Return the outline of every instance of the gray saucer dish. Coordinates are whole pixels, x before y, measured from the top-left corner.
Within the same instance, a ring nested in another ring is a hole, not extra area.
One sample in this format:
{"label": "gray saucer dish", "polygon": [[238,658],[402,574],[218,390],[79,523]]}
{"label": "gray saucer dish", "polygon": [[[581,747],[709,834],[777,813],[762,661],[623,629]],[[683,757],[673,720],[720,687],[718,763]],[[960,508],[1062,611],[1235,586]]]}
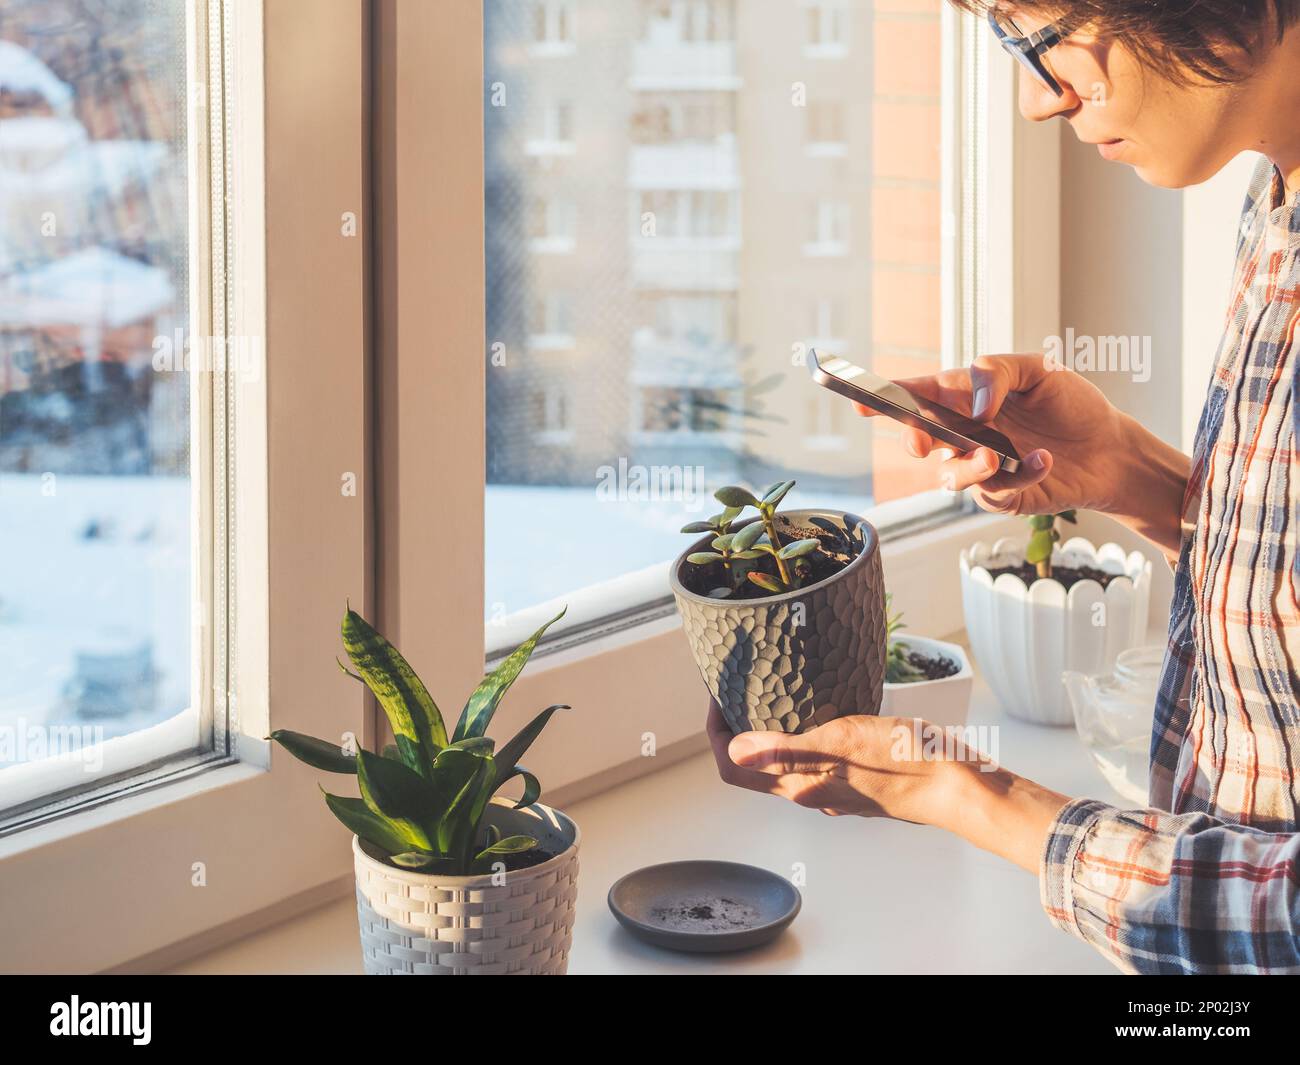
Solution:
{"label": "gray saucer dish", "polygon": [[791,882],[778,875],[756,867],[727,861],[696,860],[666,863],[639,869],[620,878],[610,889],[607,903],[619,923],[635,936],[654,945],[685,952],[723,952],[752,948],[771,941],[793,921],[801,906],[801,895]]}

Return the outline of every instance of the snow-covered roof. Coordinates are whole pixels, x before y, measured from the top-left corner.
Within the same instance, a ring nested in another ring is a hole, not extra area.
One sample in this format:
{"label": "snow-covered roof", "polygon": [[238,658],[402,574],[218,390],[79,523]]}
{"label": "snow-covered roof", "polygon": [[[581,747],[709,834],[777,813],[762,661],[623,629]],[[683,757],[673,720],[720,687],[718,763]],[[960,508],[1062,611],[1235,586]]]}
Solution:
{"label": "snow-covered roof", "polygon": [[24,273],[16,273],[0,289],[0,326],[31,326],[75,325],[115,328],[149,318],[170,305],[175,297],[174,287],[163,269],[125,257],[105,247],[88,248]]}
{"label": "snow-covered roof", "polygon": [[7,90],[14,93],[33,93],[39,95],[57,112],[63,114],[70,113],[74,97],[72,87],[57,78],[47,65],[28,50],[11,41],[0,40],[0,90]]}
{"label": "snow-covered roof", "polygon": [[64,194],[82,198],[95,195],[117,196],[131,183],[147,180],[166,158],[167,146],[162,142],[125,140],[88,140],[83,126],[74,119],[45,116],[26,116],[0,120],[0,193],[8,196],[45,197]]}

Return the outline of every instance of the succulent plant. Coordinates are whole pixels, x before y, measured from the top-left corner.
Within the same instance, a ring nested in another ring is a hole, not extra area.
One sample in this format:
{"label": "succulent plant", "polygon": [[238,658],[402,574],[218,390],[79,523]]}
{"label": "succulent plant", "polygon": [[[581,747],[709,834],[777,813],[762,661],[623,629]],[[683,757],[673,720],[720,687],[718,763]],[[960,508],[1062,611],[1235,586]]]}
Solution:
{"label": "succulent plant", "polygon": [[[688,563],[700,566],[721,564],[727,576],[727,585],[713,588],[708,594],[715,598],[732,598],[744,580],[774,595],[798,589],[810,573],[809,556],[823,548],[818,538],[806,538],[783,543],[776,527],[777,508],[797,482],[786,480],[774,483],[757,495],[740,486],[723,486],[713,495],[726,509],[709,520],[687,524],[681,532],[695,534],[712,531],[716,534],[710,550],[694,552],[687,556]],[[759,512],[756,519],[736,529],[735,520],[750,506]]]}
{"label": "succulent plant", "polygon": [[1052,577],[1051,558],[1054,545],[1062,538],[1056,526],[1057,518],[1072,523],[1077,523],[1077,515],[1073,509],[1056,514],[1034,515],[1028,517],[1031,533],[1025,552],[1025,561],[1035,566],[1038,577],[1044,579]]}
{"label": "succulent plant", "polygon": [[905,626],[902,613],[892,610],[892,593],[887,593],[885,598],[886,602],[886,629],[887,635],[886,682],[894,684],[916,682],[926,679],[925,674],[912,665],[909,659],[908,645],[896,636]]}
{"label": "succulent plant", "polygon": [[503,784],[517,777],[523,781],[523,793],[514,808],[529,806],[540,798],[540,783],[518,762],[557,710],[570,708],[559,704],[544,709],[512,739],[498,749],[485,732],[504,694],[519,675],[546,629],[564,615],[564,611],[543,625],[487,675],[467,700],[450,738],[440,711],[422,681],[395,647],[350,607],[341,622],[343,646],[356,672],[339,667],[370,689],[388,717],[396,741],[379,754],[357,749],[355,756],[332,743],[289,730],[275,730],[270,737],[301,761],[323,771],[357,776],[360,799],[323,792],[328,809],[351,831],[384,853],[394,866],[445,875],[465,875],[490,871],[495,862],[538,846],[538,840],[526,835],[502,836],[496,826],[481,824],[490,799]]}

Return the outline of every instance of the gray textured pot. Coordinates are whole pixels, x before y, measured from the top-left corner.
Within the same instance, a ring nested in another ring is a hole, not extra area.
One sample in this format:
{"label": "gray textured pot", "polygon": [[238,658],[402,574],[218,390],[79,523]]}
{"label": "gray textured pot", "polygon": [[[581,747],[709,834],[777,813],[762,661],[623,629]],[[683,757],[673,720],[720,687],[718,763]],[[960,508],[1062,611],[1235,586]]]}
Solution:
{"label": "gray textured pot", "polygon": [[744,600],[718,600],[689,590],[681,580],[687,554],[708,548],[713,536],[707,535],[684,552],[671,566],[670,582],[692,651],[706,685],[733,731],[769,730],[799,733],[848,713],[878,714],[882,702],[886,651],[884,587],[878,540],[874,527],[855,515],[813,509],[779,513],[787,522],[800,523],[814,517],[826,518],[851,537],[858,556],[831,578],[787,594]]}

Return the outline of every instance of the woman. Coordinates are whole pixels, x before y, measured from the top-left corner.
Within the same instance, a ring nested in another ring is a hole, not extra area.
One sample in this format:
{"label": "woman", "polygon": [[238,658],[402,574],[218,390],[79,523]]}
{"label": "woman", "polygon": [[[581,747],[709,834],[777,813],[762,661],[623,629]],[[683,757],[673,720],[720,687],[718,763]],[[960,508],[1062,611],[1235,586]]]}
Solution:
{"label": "woman", "polygon": [[[1019,107],[1028,120],[1066,119],[1078,137],[1156,186],[1181,187],[1207,179],[1244,149],[1263,155],[1245,202],[1229,316],[1190,460],[1115,408],[1084,378],[1031,355],[981,357],[969,368],[904,382],[919,393],[999,426],[1026,455],[1020,473],[1003,474],[986,448],[946,459],[943,478],[998,513],[1028,514],[1087,508],[1108,513],[1160,546],[1176,567],[1173,609],[1151,748],[1150,810],[1125,810],[1052,792],[1005,769],[984,773],[972,764],[891,758],[893,720],[848,716],[799,736],[752,732],[732,738],[715,706],[708,724],[721,775],[729,782],[833,813],[893,817],[942,827],[1037,874],[1050,921],[1093,944],[1126,970],[1146,972],[1300,972],[1300,555],[1300,475],[1295,454],[1300,408],[1300,77],[1300,0],[1135,3],[1130,0],[1059,0],[996,5],[958,0],[965,8],[989,8],[991,28],[1022,64]],[[934,440],[909,428],[905,444],[919,458],[935,448]]]}

